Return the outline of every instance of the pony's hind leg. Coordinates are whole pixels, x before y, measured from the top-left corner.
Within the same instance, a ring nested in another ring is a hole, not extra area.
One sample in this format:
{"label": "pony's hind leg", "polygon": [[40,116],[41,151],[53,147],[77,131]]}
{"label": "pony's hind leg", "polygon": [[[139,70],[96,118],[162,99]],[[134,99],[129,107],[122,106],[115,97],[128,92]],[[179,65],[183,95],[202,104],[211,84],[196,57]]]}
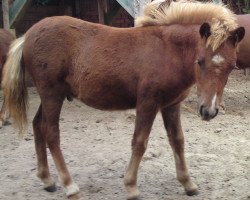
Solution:
{"label": "pony's hind leg", "polygon": [[9,113],[6,107],[5,100],[4,100],[1,108],[0,115],[0,128],[3,126],[8,124],[9,114]]}
{"label": "pony's hind leg", "polygon": [[57,98],[59,97],[53,98],[49,97],[44,99],[44,102],[42,99],[42,105],[43,127],[45,133],[46,131],[46,141],[56,166],[60,180],[65,188],[66,192],[66,195],[71,199],[78,199],[80,198],[79,193],[79,188],[74,182],[66,166],[62,152],[60,148],[59,122],[59,118],[61,109],[63,102],[64,99]]}
{"label": "pony's hind leg", "polygon": [[44,184],[44,189],[47,191],[52,192],[56,190],[55,184],[50,175],[47,158],[46,144],[45,131],[44,133],[41,129],[42,123],[42,105],[40,105],[38,110],[34,118],[33,123],[33,129],[35,142],[35,146],[36,150],[37,158],[38,171],[37,176],[41,179]]}
{"label": "pony's hind leg", "polygon": [[184,136],[182,130],[180,118],[180,104],[168,108],[162,109],[162,115],[165,127],[167,131],[168,136],[170,145],[171,145],[174,155],[176,167],[177,178],[179,181],[184,187],[187,195],[192,196],[190,195],[195,195],[198,193],[197,186],[191,181],[190,177],[186,163],[184,153]]}
{"label": "pony's hind leg", "polygon": [[124,179],[124,183],[127,191],[128,193],[128,199],[136,199],[140,195],[139,191],[137,187],[137,177],[139,165],[141,161],[142,157],[145,152],[147,147],[148,139],[154,119],[158,110],[155,105],[154,105],[147,107],[142,105],[138,105],[136,109],[136,120],[135,129],[132,141],[132,153],[129,165],[126,172]]}

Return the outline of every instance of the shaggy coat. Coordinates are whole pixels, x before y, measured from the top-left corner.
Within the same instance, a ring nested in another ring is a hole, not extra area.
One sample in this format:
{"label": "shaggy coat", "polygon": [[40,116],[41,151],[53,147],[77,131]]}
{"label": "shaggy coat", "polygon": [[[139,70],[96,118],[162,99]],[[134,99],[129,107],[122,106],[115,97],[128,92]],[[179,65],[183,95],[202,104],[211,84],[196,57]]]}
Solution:
{"label": "shaggy coat", "polygon": [[[191,180],[186,163],[184,153],[184,137],[181,126],[180,115],[180,103],[186,96],[191,86],[197,81],[200,90],[199,109],[202,119],[209,120],[215,117],[218,112],[218,105],[228,76],[236,62],[236,49],[238,42],[244,37],[244,28],[238,28],[231,11],[220,5],[210,7],[206,4],[191,3],[187,8],[179,10],[179,5],[175,6],[176,12],[171,9],[165,9],[161,17],[175,15],[173,23],[155,23],[133,28],[115,28],[91,23],[65,16],[46,18],[29,29],[25,35],[14,42],[10,50],[8,59],[4,68],[4,77],[3,82],[7,105],[11,115],[21,131],[25,129],[27,122],[26,108],[27,104],[27,91],[24,81],[25,68],[29,71],[42,101],[33,120],[33,126],[38,165],[38,177],[42,180],[47,191],[54,191],[56,187],[49,171],[46,147],[48,146],[53,158],[61,181],[66,191],[66,195],[71,199],[79,199],[79,189],[67,169],[60,146],[59,118],[62,105],[65,98],[75,98],[92,107],[104,110],[111,110],[136,108],[135,130],[132,141],[132,155],[124,179],[125,186],[130,200],[139,196],[137,185],[137,174],[142,157],[146,149],[152,125],[157,113],[161,112],[175,160],[177,177],[188,195],[197,194],[197,186]],[[195,24],[194,17],[189,17],[191,23],[187,21],[190,14],[195,15],[198,20]],[[217,12],[222,12],[225,17],[218,16]],[[184,18],[180,16],[185,16],[185,22],[176,20]],[[208,13],[204,19],[203,11]],[[209,23],[200,24],[202,20]]]}

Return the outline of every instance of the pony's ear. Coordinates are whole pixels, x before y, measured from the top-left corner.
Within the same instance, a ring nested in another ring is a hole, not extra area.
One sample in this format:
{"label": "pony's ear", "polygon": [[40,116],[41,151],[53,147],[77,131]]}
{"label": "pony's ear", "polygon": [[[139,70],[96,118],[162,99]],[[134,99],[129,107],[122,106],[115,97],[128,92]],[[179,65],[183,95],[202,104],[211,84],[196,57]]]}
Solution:
{"label": "pony's ear", "polygon": [[207,23],[203,23],[201,26],[199,31],[202,38],[206,37],[205,38],[207,39],[211,34],[211,28],[209,24]]}
{"label": "pony's ear", "polygon": [[244,38],[245,34],[245,29],[244,27],[240,27],[235,30],[231,32],[231,34],[230,38],[231,38],[234,45],[236,45]]}

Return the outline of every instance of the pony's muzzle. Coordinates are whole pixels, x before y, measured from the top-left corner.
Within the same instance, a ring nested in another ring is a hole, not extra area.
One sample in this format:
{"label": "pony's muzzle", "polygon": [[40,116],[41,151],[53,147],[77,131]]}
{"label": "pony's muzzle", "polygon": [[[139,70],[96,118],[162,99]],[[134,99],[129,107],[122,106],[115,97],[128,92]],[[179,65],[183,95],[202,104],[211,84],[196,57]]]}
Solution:
{"label": "pony's muzzle", "polygon": [[199,108],[199,112],[201,116],[202,120],[208,121],[212,119],[217,116],[219,109],[217,108],[212,109],[210,108],[205,107],[207,106],[201,105]]}

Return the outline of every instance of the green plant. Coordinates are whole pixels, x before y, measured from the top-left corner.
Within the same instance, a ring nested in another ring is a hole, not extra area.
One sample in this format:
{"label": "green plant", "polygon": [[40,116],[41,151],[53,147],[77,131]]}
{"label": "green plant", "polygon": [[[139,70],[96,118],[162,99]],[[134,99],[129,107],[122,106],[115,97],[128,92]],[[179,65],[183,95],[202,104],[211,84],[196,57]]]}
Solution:
{"label": "green plant", "polygon": [[238,8],[239,12],[243,13],[244,14],[250,13],[250,7],[249,3],[250,1],[248,0],[237,0],[237,3],[236,4]]}
{"label": "green plant", "polygon": [[249,0],[244,0],[244,7],[242,9],[243,13],[250,13],[250,11]]}

